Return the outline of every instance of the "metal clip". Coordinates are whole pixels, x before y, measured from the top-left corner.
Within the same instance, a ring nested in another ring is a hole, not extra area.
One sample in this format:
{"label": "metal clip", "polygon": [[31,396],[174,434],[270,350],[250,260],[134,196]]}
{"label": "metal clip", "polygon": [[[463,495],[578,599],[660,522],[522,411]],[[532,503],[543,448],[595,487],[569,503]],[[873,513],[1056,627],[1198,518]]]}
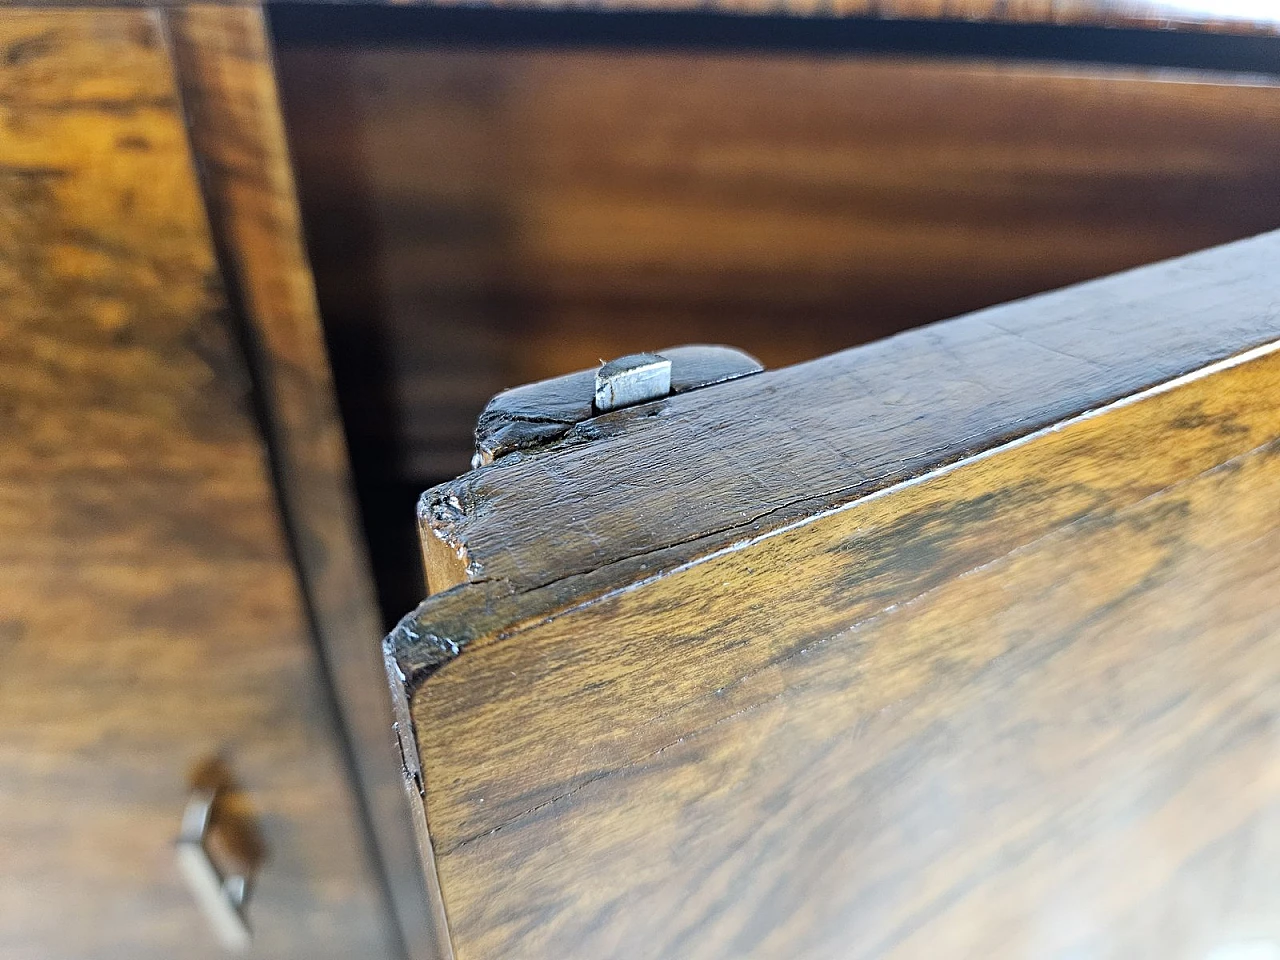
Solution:
{"label": "metal clip", "polygon": [[723,346],[692,345],[669,348],[656,353],[632,354],[604,364],[595,371],[582,371],[508,390],[492,398],[477,422],[474,467],[483,466],[506,454],[548,444],[566,435],[574,426],[601,414],[656,400],[761,372],[762,365],[743,351]]}
{"label": "metal clip", "polygon": [[671,392],[671,360],[656,354],[642,353],[625,356],[602,364],[595,374],[594,409],[598,412],[605,412],[666,397]]}

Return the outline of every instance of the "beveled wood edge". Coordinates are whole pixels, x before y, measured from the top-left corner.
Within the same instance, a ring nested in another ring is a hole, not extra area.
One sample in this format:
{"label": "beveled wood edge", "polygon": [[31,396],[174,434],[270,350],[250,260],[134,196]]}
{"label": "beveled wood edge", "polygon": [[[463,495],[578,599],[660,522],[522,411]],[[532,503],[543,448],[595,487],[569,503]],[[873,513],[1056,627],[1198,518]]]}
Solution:
{"label": "beveled wood edge", "polygon": [[761,524],[735,531],[719,531],[685,543],[619,561],[589,573],[574,575],[521,594],[493,581],[468,584],[428,598],[403,618],[382,645],[396,704],[410,700],[435,671],[463,653],[468,644],[482,637],[501,638],[518,633],[533,623],[546,621],[635,589],[677,570],[695,566],[729,552],[784,534],[815,519],[851,509],[1011,451],[1071,425],[1088,420],[1280,351],[1279,338],[1130,395],[1047,425],[964,458],[940,463],[934,468],[852,500],[834,500],[826,506],[808,502],[809,514],[770,526]]}
{"label": "beveled wood edge", "polygon": [[761,524],[773,526],[838,501],[845,502],[1247,350],[1280,334],[1273,306],[1272,265],[1280,253],[1280,232],[1208,250],[959,317],[795,366],[594,417],[534,454],[517,453],[428,491],[424,499],[427,530],[457,554],[466,582],[518,594],[719,531],[746,535]]}
{"label": "beveled wood edge", "polygon": [[[1121,396],[1081,396],[1075,409],[1049,419],[1017,421],[980,448],[938,449],[928,462],[876,486],[847,488],[808,496],[801,490],[785,510],[771,510],[760,518],[738,526],[710,530],[668,546],[624,556],[590,570],[571,573],[525,588],[504,579],[479,577],[427,598],[416,610],[406,615],[383,643],[396,696],[412,697],[429,676],[480,638],[503,638],[534,622],[554,617],[638,586],[670,572],[791,529],[818,516],[845,509],[1008,450],[1074,422],[1096,416],[1272,352],[1279,346],[1274,329],[1263,335],[1227,355],[1205,359]],[[1280,234],[1270,234],[1118,275],[1158,279],[1158,271],[1249,243],[1280,244]],[[823,377],[824,368],[837,371],[840,363],[877,345],[871,344],[792,368],[810,379]],[[966,320],[962,317],[899,335],[903,343],[923,345],[941,329]],[[1018,310],[1031,310],[1044,298],[1070,296],[1073,291],[1115,278],[1106,278],[1020,302]],[[436,489],[449,497],[464,489],[468,476]],[[758,386],[788,371],[767,372],[751,379]],[[711,392],[721,388],[712,386],[702,393],[702,401],[713,402]],[[589,436],[564,441],[569,447],[589,441]],[[453,547],[465,555],[466,544],[460,537]],[[626,433],[625,417],[615,432]],[[555,448],[535,456],[555,456]]]}
{"label": "beveled wood edge", "polygon": [[382,630],[305,243],[263,10],[260,5],[211,3],[158,8],[171,55],[225,285],[243,329],[242,344],[250,370],[259,421],[271,461],[278,500],[319,653],[347,742],[347,759],[364,802],[365,827],[380,863],[388,909],[397,919],[399,947],[414,960],[452,958],[439,888],[429,855],[415,858],[408,852],[415,841],[429,853],[430,846],[399,802],[399,789],[412,787],[393,739],[376,644]]}
{"label": "beveled wood edge", "polygon": [[[1274,416],[1263,416],[1259,385],[1273,382],[1280,357],[1280,340],[1274,340],[1008,442],[854,501],[808,516],[764,534],[711,549],[696,550],[682,564],[674,555],[670,566],[651,565],[647,573],[633,565],[624,565],[633,578],[628,584],[580,577],[581,597],[557,610],[532,610],[533,600],[526,594],[499,611],[493,629],[470,660],[463,656],[455,666],[484,673],[485,663],[518,653],[530,643],[535,644],[531,664],[540,661],[537,644],[547,644],[547,629],[554,633],[561,618],[573,623],[603,602],[610,610],[617,604],[644,603],[643,595],[656,590],[670,601],[690,575],[703,580],[713,595],[724,577],[732,580],[760,562],[797,549],[795,543],[841,543],[854,530],[869,557],[881,556],[875,546],[890,531],[913,530],[905,539],[922,535],[923,523],[936,530],[924,537],[938,554],[923,567],[905,560],[910,572],[904,581],[883,580],[885,555],[865,573],[867,581],[856,623],[868,622],[937,586],[940,581],[984,566],[992,559],[979,548],[958,550],[958,557],[943,559],[947,549],[938,547],[937,535],[956,541],[952,522],[940,517],[936,505],[954,497],[959,505],[956,523],[974,522],[999,527],[1012,522],[1014,532],[1001,534],[989,543],[1003,543],[1003,555],[1009,555],[1060,530],[1082,522],[1081,499],[1031,524],[1033,530],[1020,529],[1018,520],[968,509],[987,499],[984,484],[992,478],[1032,476],[1030,490],[1038,483],[1056,483],[1064,464],[1084,461],[1084,474],[1129,449],[1142,458],[1144,430],[1164,428],[1156,456],[1169,458],[1156,466],[1157,478],[1135,490],[1119,485],[1090,487],[1081,496],[1086,503],[1104,492],[1115,496],[1091,501],[1105,513],[1145,499],[1157,483],[1160,490],[1206,472],[1207,457],[1173,454],[1170,437],[1176,435],[1195,447],[1183,430],[1197,431],[1222,458],[1235,461],[1243,451],[1274,450],[1278,440],[1271,439],[1259,446],[1259,440],[1275,436],[1245,429],[1249,415],[1244,412],[1242,424],[1224,417],[1223,410],[1233,410],[1230,397],[1249,390],[1252,413],[1274,425]],[[408,750],[420,745],[425,765],[431,746],[455,741],[448,727],[453,696],[469,697],[457,674],[441,676],[444,687],[432,683],[430,672],[411,685],[395,663],[394,636],[387,640],[395,696],[405,704],[418,725]],[[540,810],[550,794],[520,792],[513,806],[486,792],[485,814],[498,819],[473,824],[463,844],[523,817],[523,810]],[[449,838],[435,853],[444,858],[461,846],[446,819],[435,835]],[[439,800],[456,780],[450,775],[420,802],[434,801],[437,816]],[[863,573],[854,582],[847,571],[836,580],[846,585],[841,589],[858,594]],[[781,590],[788,582],[774,565],[772,577]],[[1113,438],[1109,452],[1099,453],[1099,439]],[[424,774],[427,786],[441,772],[433,767]],[[456,647],[438,651],[447,657],[461,653]],[[606,651],[612,646],[605,636],[597,650]],[[525,617],[501,623],[502,614]],[[892,596],[883,592],[888,582],[895,584]],[[667,716],[666,707],[654,707],[659,716]],[[663,657],[659,655],[653,666],[662,670]],[[491,611],[472,610],[472,616],[484,616]],[[695,582],[691,596],[695,603],[699,593]],[[652,610],[670,610],[661,601]],[[422,638],[417,623],[408,627]],[[677,586],[661,584],[673,576]],[[431,637],[443,646],[450,641]],[[549,654],[554,646],[540,649]]]}

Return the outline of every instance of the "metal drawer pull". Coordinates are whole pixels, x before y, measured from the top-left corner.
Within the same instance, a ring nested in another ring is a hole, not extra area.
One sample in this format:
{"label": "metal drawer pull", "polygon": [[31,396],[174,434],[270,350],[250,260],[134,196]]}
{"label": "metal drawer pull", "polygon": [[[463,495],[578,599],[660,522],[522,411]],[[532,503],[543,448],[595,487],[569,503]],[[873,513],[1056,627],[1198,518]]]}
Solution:
{"label": "metal drawer pull", "polygon": [[244,951],[250,943],[251,935],[245,914],[249,885],[248,878],[244,872],[224,875],[210,854],[207,844],[217,789],[197,788],[191,795],[183,815],[180,835],[176,843],[177,861],[195,899],[213,928],[220,942],[226,949],[238,952]]}

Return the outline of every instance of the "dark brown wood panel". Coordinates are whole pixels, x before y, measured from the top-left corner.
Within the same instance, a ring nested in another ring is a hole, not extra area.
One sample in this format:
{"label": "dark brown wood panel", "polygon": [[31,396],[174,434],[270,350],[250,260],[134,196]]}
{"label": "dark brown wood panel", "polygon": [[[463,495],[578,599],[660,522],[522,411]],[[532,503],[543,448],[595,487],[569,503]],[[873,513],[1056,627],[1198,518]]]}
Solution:
{"label": "dark brown wood panel", "polygon": [[273,501],[261,444],[249,412],[248,380],[232,337],[170,65],[157,16],[145,11],[49,12],[10,9],[0,19],[0,457],[0,911],[0,954],[20,959],[224,957],[177,871],[172,848],[192,776],[218,756],[242,790],[240,805],[260,826],[267,854],[250,900],[256,957],[392,957],[389,919],[371,870]]}
{"label": "dark brown wood panel", "polygon": [[[503,8],[560,9],[589,9],[646,12],[715,12],[745,15],[778,15],[955,21],[971,23],[1011,23],[1132,28],[1149,30],[1273,35],[1280,31],[1280,14],[1265,8],[1261,0],[1032,0],[798,0],[714,0],[710,3],[692,0],[594,0],[590,3],[564,0],[487,0],[484,6]],[[126,6],[125,0],[50,0],[49,6]],[[407,0],[411,3],[445,6],[457,6],[457,0]],[[223,5],[257,7],[256,0],[224,0]],[[358,3],[405,3],[405,0],[354,0]],[[156,5],[184,6],[183,0],[160,0]]]}
{"label": "dark brown wood panel", "polygon": [[264,397],[285,511],[292,530],[305,591],[351,743],[380,856],[410,956],[430,959],[442,955],[443,920],[432,874],[429,896],[413,842],[379,646],[383,630],[358,513],[310,269],[306,255],[262,10],[202,4],[168,11],[167,18],[194,146],[204,176],[210,210],[239,304],[251,328],[251,356]]}
{"label": "dark brown wood panel", "polygon": [[[507,8],[567,9],[595,9],[615,11],[694,12],[712,11],[746,15],[782,15],[952,21],[972,23],[1013,23],[1136,28],[1140,29],[1272,34],[1280,31],[1280,13],[1255,0],[711,0],[596,0],[585,4],[580,0],[489,0],[488,6]],[[457,5],[459,0],[415,0],[445,6]]]}
{"label": "dark brown wood panel", "polygon": [[[744,15],[850,17],[897,20],[945,21],[1115,27],[1160,30],[1201,31],[1273,35],[1280,31],[1280,13],[1255,0],[1095,0],[712,0],[711,4],[697,0],[594,0],[588,4],[577,0],[489,0],[488,6],[504,8],[567,9],[596,9],[614,11],[701,12],[711,11]],[[415,0],[445,6],[458,5],[458,0]]]}
{"label": "dark brown wood panel", "polygon": [[[599,511],[621,479],[608,453],[630,448],[649,483],[624,483],[654,536],[573,577],[555,554],[524,553],[537,589],[483,577],[429,599],[392,639],[416,731],[433,845],[458,956],[762,957],[1121,956],[1199,957],[1280,938],[1279,891],[1280,584],[1273,559],[1280,537],[1280,338],[1274,235],[903,335],[892,343],[904,418],[868,430],[878,413],[839,407],[880,360],[875,346],[751,380],[774,389],[737,397],[747,380],[701,392],[708,466],[716,452],[759,486],[738,492],[739,527],[719,530],[716,475],[682,472],[696,447],[645,443],[683,415],[673,400],[643,408],[586,438],[523,457],[504,469],[515,487],[534,471],[571,481],[576,461],[596,449],[594,481],[581,474],[577,495],[517,510],[486,482],[504,473],[503,461],[475,473],[475,511],[497,530],[541,523],[583,543],[628,533]],[[1044,379],[1019,388],[1029,415],[1016,429],[970,434],[1000,382],[964,360],[980,344],[998,371],[1038,365]],[[790,462],[807,455],[843,457],[846,491],[793,479]],[[858,497],[862,461],[898,450],[907,466],[895,485]],[[952,428],[918,461],[915,409],[951,412]],[[1204,337],[1236,354],[1214,364],[1177,330],[1198,309]],[[707,509],[703,538],[680,544],[669,528]],[[1161,353],[1134,349],[1142,330],[1170,333]],[[1116,375],[1133,375],[1120,400],[1090,387]],[[1046,401],[1067,403],[1045,428],[1033,412]],[[826,425],[805,435],[806,415]]]}
{"label": "dark brown wood panel", "polygon": [[891,60],[801,54],[614,50],[479,51],[409,46],[290,47],[280,51],[281,80],[320,289],[356,455],[381,476],[436,480],[465,470],[473,421],[491,393],[640,349],[680,342],[733,342],[775,367],[825,354],[890,332],[1280,226],[1280,89],[1255,80],[1104,69]]}

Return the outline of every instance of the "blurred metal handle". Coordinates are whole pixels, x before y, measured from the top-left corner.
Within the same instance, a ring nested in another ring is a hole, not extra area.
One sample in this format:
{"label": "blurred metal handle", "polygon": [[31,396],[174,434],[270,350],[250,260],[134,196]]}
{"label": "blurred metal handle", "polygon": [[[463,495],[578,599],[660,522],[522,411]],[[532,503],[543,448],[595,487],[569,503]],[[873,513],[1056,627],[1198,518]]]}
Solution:
{"label": "blurred metal handle", "polygon": [[195,899],[213,928],[220,942],[226,949],[237,952],[244,951],[250,943],[251,935],[245,914],[249,880],[243,873],[224,875],[210,855],[206,842],[210,829],[213,809],[217,794],[216,789],[199,788],[192,793],[183,815],[180,835],[176,843],[177,861]]}

